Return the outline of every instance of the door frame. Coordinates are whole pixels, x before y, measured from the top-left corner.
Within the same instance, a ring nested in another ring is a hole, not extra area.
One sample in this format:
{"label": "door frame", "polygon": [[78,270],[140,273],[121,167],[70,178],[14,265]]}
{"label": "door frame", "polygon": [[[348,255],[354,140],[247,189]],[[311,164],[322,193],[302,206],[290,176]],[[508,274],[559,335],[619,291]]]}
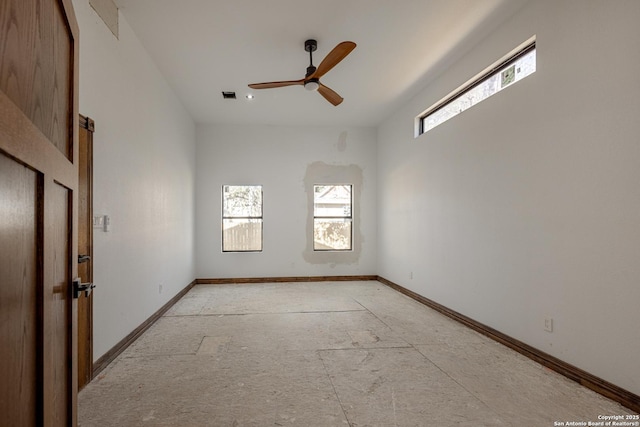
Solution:
{"label": "door frame", "polygon": [[[79,187],[78,191],[79,195],[78,216],[79,223],[78,232],[78,255],[89,255],[88,261],[78,265],[78,276],[84,283],[93,283],[93,265],[94,261],[93,250],[93,134],[95,130],[95,123],[92,118],[79,114]],[[80,390],[93,379],[93,292],[88,295],[81,293],[78,300],[78,390]]]}

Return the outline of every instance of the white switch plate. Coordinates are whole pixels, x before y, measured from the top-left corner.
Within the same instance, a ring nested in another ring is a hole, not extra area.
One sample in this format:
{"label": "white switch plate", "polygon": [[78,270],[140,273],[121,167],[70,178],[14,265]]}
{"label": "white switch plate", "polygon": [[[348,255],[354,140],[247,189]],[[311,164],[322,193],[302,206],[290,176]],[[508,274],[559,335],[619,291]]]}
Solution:
{"label": "white switch plate", "polygon": [[100,229],[105,232],[111,231],[110,230],[110,219],[109,215],[94,215],[93,218],[93,228],[96,229]]}
{"label": "white switch plate", "polygon": [[544,330],[548,332],[553,332],[553,318],[545,318],[544,323]]}
{"label": "white switch plate", "polygon": [[93,218],[93,228],[103,228],[104,226],[104,215],[95,215]]}

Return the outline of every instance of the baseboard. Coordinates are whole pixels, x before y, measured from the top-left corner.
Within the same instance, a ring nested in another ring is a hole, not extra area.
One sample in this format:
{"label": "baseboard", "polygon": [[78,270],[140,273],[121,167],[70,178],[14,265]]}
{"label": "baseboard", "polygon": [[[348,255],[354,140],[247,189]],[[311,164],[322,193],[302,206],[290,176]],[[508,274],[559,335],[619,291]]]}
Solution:
{"label": "baseboard", "polygon": [[378,275],[377,280],[395,290],[437,311],[494,340],[545,366],[586,387],[636,412],[640,412],[640,396],[626,390],[546,353],[455,311],[386,279]]}
{"label": "baseboard", "polygon": [[282,277],[241,278],[199,278],[195,280],[196,284],[234,284],[257,283],[271,283],[294,282],[312,282],[335,281],[373,281],[378,280],[378,276],[374,275],[354,275],[352,276],[304,276]]}
{"label": "baseboard", "polygon": [[194,280],[154,313],[145,321],[93,363],[92,379],[98,376],[98,374],[102,371],[119,355],[160,318],[165,313],[187,293],[197,282]]}

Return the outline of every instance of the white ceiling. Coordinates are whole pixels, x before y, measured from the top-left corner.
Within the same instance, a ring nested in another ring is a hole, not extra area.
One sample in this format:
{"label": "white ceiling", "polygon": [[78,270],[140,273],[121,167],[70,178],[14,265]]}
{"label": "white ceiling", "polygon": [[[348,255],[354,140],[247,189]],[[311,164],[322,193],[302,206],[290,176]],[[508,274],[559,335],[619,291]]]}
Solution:
{"label": "white ceiling", "polygon": [[[115,0],[123,15],[189,112],[197,123],[246,123],[280,125],[375,126],[397,109],[462,53],[471,48],[499,22],[523,5],[524,0],[215,0]],[[327,53],[341,41],[350,40],[358,44],[357,48],[320,80],[346,99],[335,108],[318,94],[305,91],[301,86],[258,90],[247,88],[249,83],[300,79],[304,77],[309,58],[303,43],[309,38],[318,39],[318,49],[314,54],[314,65],[318,65]],[[223,100],[221,91],[236,91],[238,100]],[[256,95],[252,101],[244,97],[249,93]]]}

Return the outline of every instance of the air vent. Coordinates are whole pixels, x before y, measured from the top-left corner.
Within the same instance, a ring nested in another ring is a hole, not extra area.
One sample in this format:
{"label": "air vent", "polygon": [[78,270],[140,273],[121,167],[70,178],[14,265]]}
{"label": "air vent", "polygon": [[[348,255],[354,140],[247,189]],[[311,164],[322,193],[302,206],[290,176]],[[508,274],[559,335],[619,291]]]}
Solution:
{"label": "air vent", "polygon": [[223,91],[222,94],[224,99],[236,99],[236,93],[231,91]]}

